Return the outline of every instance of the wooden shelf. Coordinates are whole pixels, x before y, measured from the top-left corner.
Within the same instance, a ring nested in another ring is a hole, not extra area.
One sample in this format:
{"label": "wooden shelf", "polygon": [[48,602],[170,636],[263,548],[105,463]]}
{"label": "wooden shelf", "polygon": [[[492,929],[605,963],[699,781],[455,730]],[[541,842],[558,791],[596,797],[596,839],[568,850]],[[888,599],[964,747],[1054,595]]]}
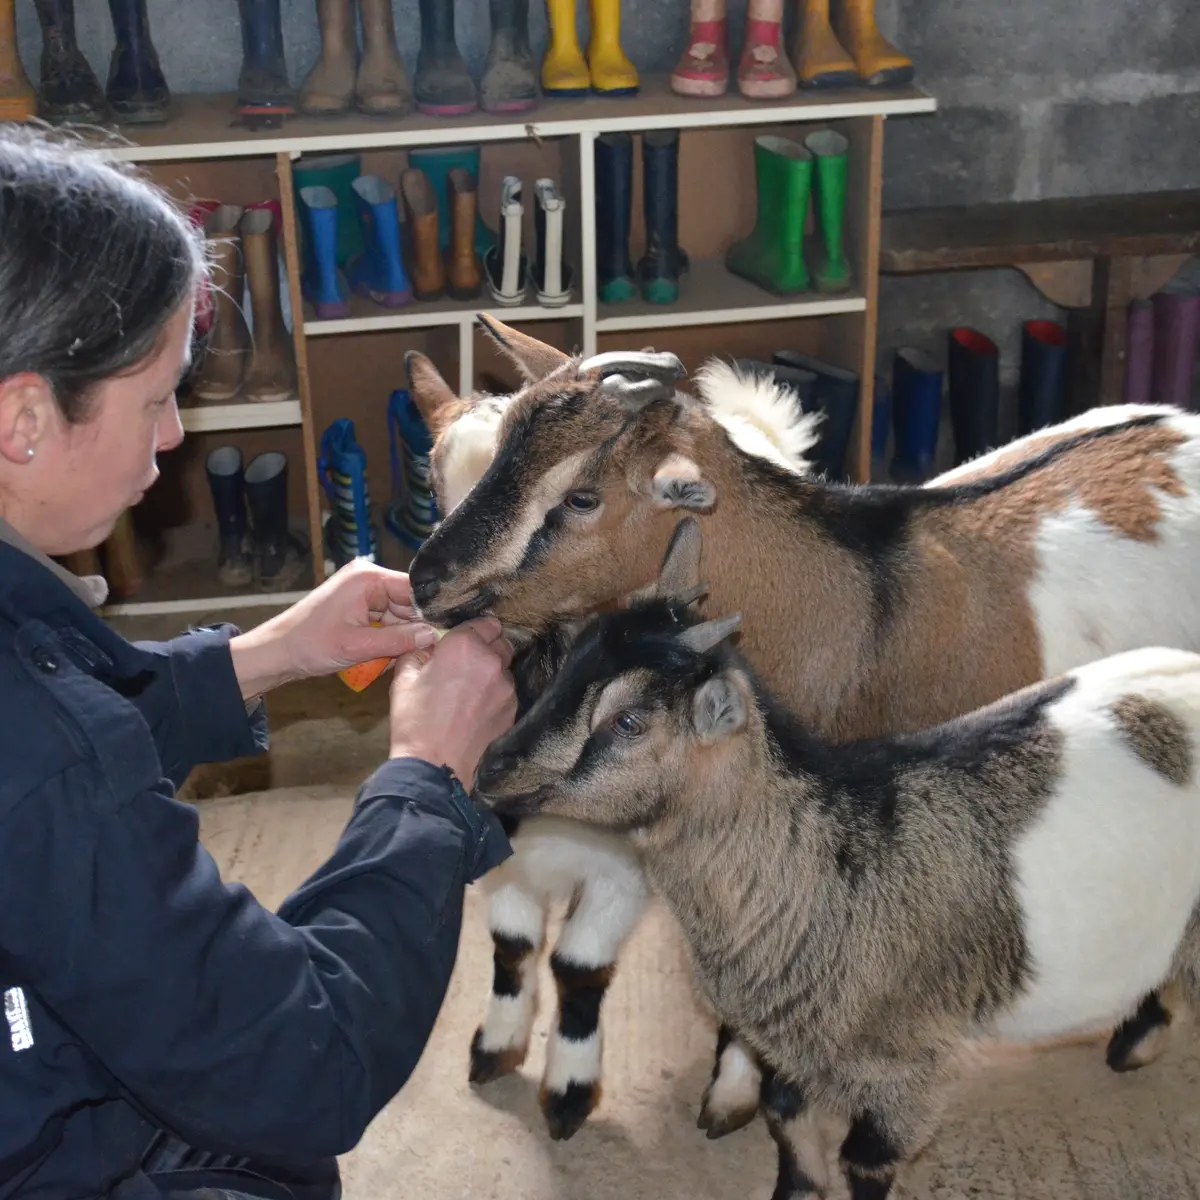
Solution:
{"label": "wooden shelf", "polygon": [[667,76],[646,76],[637,97],[625,98],[542,99],[538,108],[520,120],[477,112],[461,118],[429,117],[417,113],[393,120],[352,114],[326,118],[299,116],[286,119],[279,130],[253,131],[237,125],[234,94],[182,94],[174,98],[174,116],[160,127],[121,127],[120,134],[132,144],[109,150],[116,157],[133,161],[176,161],[341,151],[569,136],[606,131],[772,124],[781,122],[835,120],[861,116],[914,114],[934,111],[937,103],[917,87],[840,89],[835,91],[801,92],[780,101],[750,101],[736,92],[711,99],[678,96],[671,90]]}
{"label": "wooden shelf", "polygon": [[307,301],[304,308],[304,333],[308,337],[392,329],[450,327],[473,323],[477,312],[486,311],[505,321],[516,322],[578,318],[583,316],[582,302],[556,307],[545,306],[535,303],[509,307],[495,304],[488,292],[475,299],[462,302],[446,298],[435,301],[416,301],[399,309],[387,309],[356,293],[350,296],[350,316],[345,318],[318,319]]}
{"label": "wooden shelf", "polygon": [[180,415],[184,430],[191,433],[233,431],[245,429],[293,426],[302,425],[301,401],[297,398],[277,402],[218,404],[193,404],[186,401],[180,404]]}
{"label": "wooden shelf", "polygon": [[639,297],[621,304],[598,304],[596,327],[599,332],[625,331],[829,315],[864,311],[868,305],[865,296],[856,291],[833,294],[809,292],[790,297],[776,296],[750,281],[729,272],[720,257],[695,261],[681,281],[679,301],[671,305],[652,304]]}

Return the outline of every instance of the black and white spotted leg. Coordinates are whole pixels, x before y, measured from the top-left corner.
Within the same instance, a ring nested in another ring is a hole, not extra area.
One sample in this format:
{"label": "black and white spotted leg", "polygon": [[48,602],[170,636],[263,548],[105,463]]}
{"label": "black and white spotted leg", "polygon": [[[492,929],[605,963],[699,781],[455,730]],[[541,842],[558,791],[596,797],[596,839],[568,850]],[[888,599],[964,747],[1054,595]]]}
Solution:
{"label": "black and white spotted leg", "polygon": [[1146,995],[1134,1015],[1125,1020],[1113,1033],[1106,1050],[1106,1061],[1111,1069],[1118,1072],[1126,1072],[1146,1066],[1161,1056],[1170,1040],[1171,1027],[1185,1001],[1179,986],[1173,983]]}
{"label": "black and white spotted leg", "polygon": [[768,1129],[777,1147],[778,1165],[776,1185],[771,1200],[820,1200],[825,1174],[819,1134],[802,1088],[783,1079],[768,1069],[763,1076],[762,1105]]}
{"label": "black and white spotted leg", "polygon": [[719,1138],[749,1124],[758,1112],[763,1084],[763,1074],[754,1051],[723,1023],[719,1028],[712,1075],[704,1093],[697,1125],[705,1131],[709,1139]]}
{"label": "black and white spotted leg", "polygon": [[881,1117],[868,1110],[854,1118],[841,1148],[841,1157],[852,1200],[889,1200],[898,1168],[904,1157],[904,1149],[896,1138],[889,1133]]}

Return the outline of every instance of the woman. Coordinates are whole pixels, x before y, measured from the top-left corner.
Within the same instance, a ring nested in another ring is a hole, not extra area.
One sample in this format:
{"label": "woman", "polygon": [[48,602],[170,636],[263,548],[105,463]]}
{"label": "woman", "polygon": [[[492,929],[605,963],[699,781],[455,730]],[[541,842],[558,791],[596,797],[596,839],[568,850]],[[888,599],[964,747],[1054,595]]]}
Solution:
{"label": "woman", "polygon": [[[244,634],[228,626],[198,630],[163,644],[127,644],[90,611],[98,596],[50,559],[97,545],[157,478],[156,456],[183,438],[173,390],[189,359],[194,296],[205,271],[200,247],[188,224],[161,193],[117,166],[32,130],[0,132],[0,982],[7,1028],[0,1026],[0,1197],[338,1196],[336,1155],[349,1149],[413,1070],[436,1018],[455,959],[465,887],[511,852],[498,826],[465,795],[481,751],[515,719],[509,648],[494,621],[473,622],[451,632],[430,651],[434,632],[413,619],[407,577],[360,562],[340,571],[288,611]],[[197,837],[197,813],[173,794],[195,764],[262,751],[267,741],[261,697],[273,687],[379,656],[393,656],[390,759],[365,782],[335,854],[273,914],[240,887],[224,884]]]}

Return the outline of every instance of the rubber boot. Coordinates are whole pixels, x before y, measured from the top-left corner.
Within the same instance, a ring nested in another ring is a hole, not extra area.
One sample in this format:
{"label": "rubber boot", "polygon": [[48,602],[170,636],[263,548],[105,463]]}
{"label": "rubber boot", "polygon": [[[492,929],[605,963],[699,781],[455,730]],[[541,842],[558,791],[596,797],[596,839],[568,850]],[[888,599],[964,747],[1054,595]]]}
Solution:
{"label": "rubber boot", "polygon": [[211,267],[212,299],[212,322],[201,367],[190,389],[194,398],[211,403],[229,403],[239,392],[246,365],[248,338],[241,306],[245,283],[244,266],[239,229],[244,210],[240,206],[222,205],[209,215],[205,223],[205,234]]}
{"label": "rubber boot", "polygon": [[999,349],[995,342],[979,331],[963,326],[951,330],[948,336],[947,387],[955,451],[955,467],[999,446]]}
{"label": "rubber boot", "polygon": [[99,124],[112,119],[103,88],[77,43],[75,23],[75,0],[34,0],[44,45],[41,56],[38,115],[49,122],[77,122]]}
{"label": "rubber boot", "polygon": [[254,579],[253,562],[249,547],[242,454],[235,446],[223,446],[211,451],[206,460],[206,471],[218,527],[218,554],[217,573],[219,581],[226,587],[247,587]]}
{"label": "rubber boot", "polygon": [[305,187],[323,186],[331,189],[336,196],[337,212],[336,263],[343,267],[352,259],[361,255],[365,247],[363,232],[357,213],[353,183],[361,174],[361,158],[359,154],[306,155],[296,162],[293,169],[294,186],[298,191]]}
{"label": "rubber boot", "polygon": [[773,354],[773,362],[780,367],[812,374],[815,378],[811,388],[810,408],[802,407],[802,411],[817,411],[823,415],[818,431],[819,440],[811,455],[815,471],[831,481],[845,481],[848,477],[845,463],[859,405],[860,383],[858,374],[798,351],[781,350]]}
{"label": "rubber boot", "polygon": [[589,0],[590,34],[587,57],[591,91],[598,96],[621,97],[636,95],[639,89],[639,78],[637,70],[625,54],[620,43],[620,16],[621,0]]}
{"label": "rubber boot", "polygon": [[580,49],[577,33],[576,0],[546,0],[550,36],[548,47],[541,66],[541,86],[544,94],[561,98],[582,97],[589,94],[592,80],[589,66]]}
{"label": "rubber boot", "polygon": [[408,113],[413,108],[413,89],[397,47],[395,26],[391,0],[358,0],[362,26],[363,52],[355,80],[355,105],[361,111],[370,115],[396,116]]}
{"label": "rubber boot", "polygon": [[1060,422],[1066,418],[1067,360],[1067,334],[1064,326],[1051,321],[1035,320],[1023,324],[1018,399],[1018,435],[1023,436],[1043,427]]}
{"label": "rubber boot", "polygon": [[573,271],[563,258],[563,240],[566,203],[551,178],[539,178],[535,185],[535,232],[537,248],[534,270],[534,284],[539,305],[557,307],[567,304],[573,285]]}
{"label": "rubber boot", "polygon": [[476,109],[478,101],[476,86],[456,43],[454,0],[419,0],[421,42],[414,88],[417,106],[422,113],[435,116],[454,116],[468,114]]}
{"label": "rubber boot", "polygon": [[1168,285],[1153,297],[1155,321],[1153,385],[1153,395],[1155,403],[1175,405],[1185,409],[1192,408],[1197,366],[1197,355],[1200,348],[1200,293],[1193,289]]}
{"label": "rubber boot", "polygon": [[302,276],[302,293],[313,305],[317,319],[334,319],[348,316],[350,312],[347,287],[338,270],[336,259],[338,216],[338,201],[331,187],[311,186],[300,188],[300,206],[307,250],[305,267]]}
{"label": "rubber boot", "polygon": [[480,104],[483,110],[492,113],[518,113],[536,108],[538,103],[538,73],[529,41],[528,0],[490,0],[491,36],[483,75],[480,84]]}
{"label": "rubber boot", "polygon": [[929,356],[914,348],[902,348],[896,351],[893,362],[892,403],[894,426],[894,452],[891,469],[892,478],[909,483],[924,483],[934,470],[941,419],[943,372]]}
{"label": "rubber boot", "polygon": [[151,35],[145,0],[108,0],[116,41],[111,58],[106,90],[107,100],[118,120],[129,123],[152,123],[166,121],[170,106],[170,94]]}
{"label": "rubber boot", "polygon": [[[436,196],[440,247],[443,252],[449,247],[452,225],[449,179],[450,172],[456,168],[466,169],[475,180],[478,188],[481,154],[479,145],[415,149],[408,151],[408,166],[420,170],[427,176]],[[484,223],[481,216],[477,212],[475,238],[477,252],[482,255],[497,241],[496,236]]]}
{"label": "rubber boot", "polygon": [[529,279],[529,265],[522,247],[524,222],[523,218],[524,210],[521,179],[510,174],[502,179],[500,206],[501,233],[499,242],[484,255],[484,270],[490,295],[495,302],[504,306],[516,306],[527,298]]}
{"label": "rubber boot", "polygon": [[245,211],[240,224],[242,249],[249,293],[252,322],[252,339],[242,387],[243,398],[250,403],[279,402],[297,397],[297,379],[293,345],[284,321],[280,301],[280,276],[278,264],[277,234],[272,212],[265,207]]}
{"label": "rubber boot", "polygon": [[759,135],[754,142],[757,195],[756,223],[751,235],[734,243],[726,253],[726,264],[730,272],[745,278],[776,294],[791,294],[808,290],[810,282],[803,251],[803,240],[813,172],[813,161],[811,153],[797,142],[773,135]]}
{"label": "rubber boot", "polygon": [[446,286],[448,295],[455,300],[467,300],[477,298],[482,292],[482,276],[479,258],[474,245],[474,237],[478,206],[476,179],[464,168],[455,168],[450,172],[448,181],[451,195],[451,243],[446,255]]}
{"label": "rubber boot", "polygon": [[892,87],[911,82],[915,76],[912,60],[881,35],[875,21],[875,0],[836,0],[839,14],[834,27],[839,40],[854,59],[859,80],[870,87]]}
{"label": "rubber boot", "polygon": [[688,257],[678,243],[678,164],[679,130],[649,130],[642,134],[643,202],[647,249],[638,264],[638,276],[643,298],[651,304],[673,304],[679,297],[679,279],[689,266]]}
{"label": "rubber boot", "polygon": [[386,307],[395,308],[411,303],[413,297],[411,284],[405,271],[401,253],[401,238],[398,203],[394,190],[378,175],[359,176],[352,185],[358,214],[364,228],[365,248],[363,255],[352,264],[348,272],[348,280],[353,290]]}
{"label": "rubber boot", "polygon": [[634,297],[637,291],[629,249],[632,211],[633,144],[628,132],[601,133],[595,140],[596,232],[596,263],[599,301],[609,304],[625,302]]}
{"label": "rubber boot", "polygon": [[1154,304],[1149,298],[1132,301],[1129,307],[1127,332],[1126,369],[1123,387],[1123,402],[1133,404],[1152,404],[1153,390],[1152,384],[1154,363]]}
{"label": "rubber boot", "polygon": [[739,92],[748,99],[778,99],[793,95],[797,86],[796,72],[784,49],[783,32],[783,0],[750,0],[737,73]]}
{"label": "rubber boot", "polygon": [[690,28],[687,46],[678,60],[671,76],[671,89],[681,95],[703,97],[723,96],[728,90],[729,76],[728,22],[726,0],[691,0]]}
{"label": "rubber boot", "polygon": [[882,465],[885,459],[892,423],[892,403],[891,382],[885,373],[877,372],[875,376],[871,440],[872,475],[874,478],[875,468]]}
{"label": "rubber boot", "polygon": [[300,110],[309,115],[336,115],[350,111],[355,94],[357,45],[353,0],[316,0],[322,52],[302,84],[299,100]]}
{"label": "rubber boot", "polygon": [[278,117],[295,114],[295,96],[288,77],[281,23],[280,0],[238,0],[242,33],[243,61],[237,85],[237,106],[240,114],[249,117]]}
{"label": "rubber boot", "polygon": [[792,58],[801,88],[833,88],[853,86],[859,83],[857,67],[854,60],[837,38],[830,21],[830,0],[799,0],[799,10],[792,52]]}
{"label": "rubber boot", "polygon": [[277,259],[277,294],[283,325],[288,337],[292,337],[293,325],[293,315],[291,309],[290,282],[285,257],[281,247],[281,240],[283,236],[283,221],[282,204],[280,200],[273,198],[254,202],[246,207],[246,212],[261,210],[268,211],[272,218],[272,232],[275,239]]}
{"label": "rubber boot", "polygon": [[329,425],[321,437],[318,464],[318,476],[326,492],[331,508],[331,515],[326,528],[326,549],[338,567],[357,557],[364,557],[376,562],[378,555],[377,534],[371,523],[366,454],[357,441],[354,424],[350,419],[340,418]]}
{"label": "rubber boot", "polygon": [[814,256],[818,263],[812,273],[818,292],[846,291],[850,285],[850,270],[845,256],[843,233],[846,201],[849,142],[843,135],[829,129],[811,133],[805,140],[805,148],[814,156],[814,179],[815,205],[819,220],[821,250]]}
{"label": "rubber boot", "polygon": [[20,57],[16,31],[15,0],[0,0],[0,120],[13,121],[26,120],[36,115],[38,104],[38,98]]}
{"label": "rubber boot", "polygon": [[257,587],[264,591],[287,590],[298,581],[304,570],[303,544],[290,532],[288,516],[288,459],[282,452],[270,451],[258,455],[250,461],[245,470],[245,488],[251,523],[251,536]]}
{"label": "rubber boot", "polygon": [[430,454],[432,449],[432,438],[408,390],[399,388],[391,393],[388,404],[388,422],[394,499],[389,503],[385,515],[385,524],[394,537],[409,549],[417,550],[429,536],[438,520],[438,514],[431,476]]}
{"label": "rubber boot", "polygon": [[439,244],[437,201],[429,180],[422,171],[408,167],[400,176],[401,194],[405,208],[405,228],[409,243],[408,259],[412,270],[412,286],[415,297],[422,301],[440,298],[444,293],[446,285],[443,254]]}
{"label": "rubber boot", "polygon": [[814,371],[782,361],[788,351],[775,355],[775,361],[769,362],[743,357],[735,359],[735,364],[742,372],[752,372],[774,382],[782,384],[794,393],[799,410],[804,414],[817,411],[816,389],[817,376]]}

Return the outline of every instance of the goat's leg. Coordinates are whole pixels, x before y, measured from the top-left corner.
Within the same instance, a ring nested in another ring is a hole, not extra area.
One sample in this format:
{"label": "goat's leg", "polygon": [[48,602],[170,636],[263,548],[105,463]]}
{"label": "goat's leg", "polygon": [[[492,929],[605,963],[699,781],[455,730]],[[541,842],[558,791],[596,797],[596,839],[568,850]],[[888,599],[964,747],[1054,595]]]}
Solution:
{"label": "goat's leg", "polygon": [[1140,1068],[1156,1060],[1165,1050],[1170,1040],[1171,1026],[1182,1014],[1187,1004],[1180,983],[1173,981],[1161,988],[1151,992],[1144,998],[1134,1015],[1122,1022],[1113,1033],[1106,1050],[1106,1061],[1112,1070],[1122,1072]]}
{"label": "goat's leg", "polygon": [[727,1026],[723,1024],[719,1027],[715,1059],[710,1081],[705,1090],[697,1125],[706,1132],[709,1139],[719,1138],[748,1124],[758,1112],[763,1075],[753,1050]]}
{"label": "goat's leg", "polygon": [[583,1124],[600,1101],[602,1045],[599,1010],[613,973],[618,953],[644,911],[647,896],[645,880],[636,868],[609,876],[588,878],[580,885],[550,961],[557,986],[559,1003],[556,1026],[550,1036],[540,1098],[549,1133],[556,1140],[569,1139]]}
{"label": "goat's leg", "polygon": [[494,946],[492,991],[484,1022],[477,1030],[472,1041],[470,1055],[470,1082],[480,1084],[488,1082],[516,1070],[525,1059],[537,1005],[537,954],[544,940],[546,913],[542,898],[521,887],[518,882],[503,882],[489,897],[488,919]]}
{"label": "goat's leg", "polygon": [[772,1200],[819,1200],[826,1180],[820,1135],[802,1087],[782,1079],[771,1070],[767,1070],[763,1077],[762,1102],[767,1125],[778,1152],[778,1174]]}

